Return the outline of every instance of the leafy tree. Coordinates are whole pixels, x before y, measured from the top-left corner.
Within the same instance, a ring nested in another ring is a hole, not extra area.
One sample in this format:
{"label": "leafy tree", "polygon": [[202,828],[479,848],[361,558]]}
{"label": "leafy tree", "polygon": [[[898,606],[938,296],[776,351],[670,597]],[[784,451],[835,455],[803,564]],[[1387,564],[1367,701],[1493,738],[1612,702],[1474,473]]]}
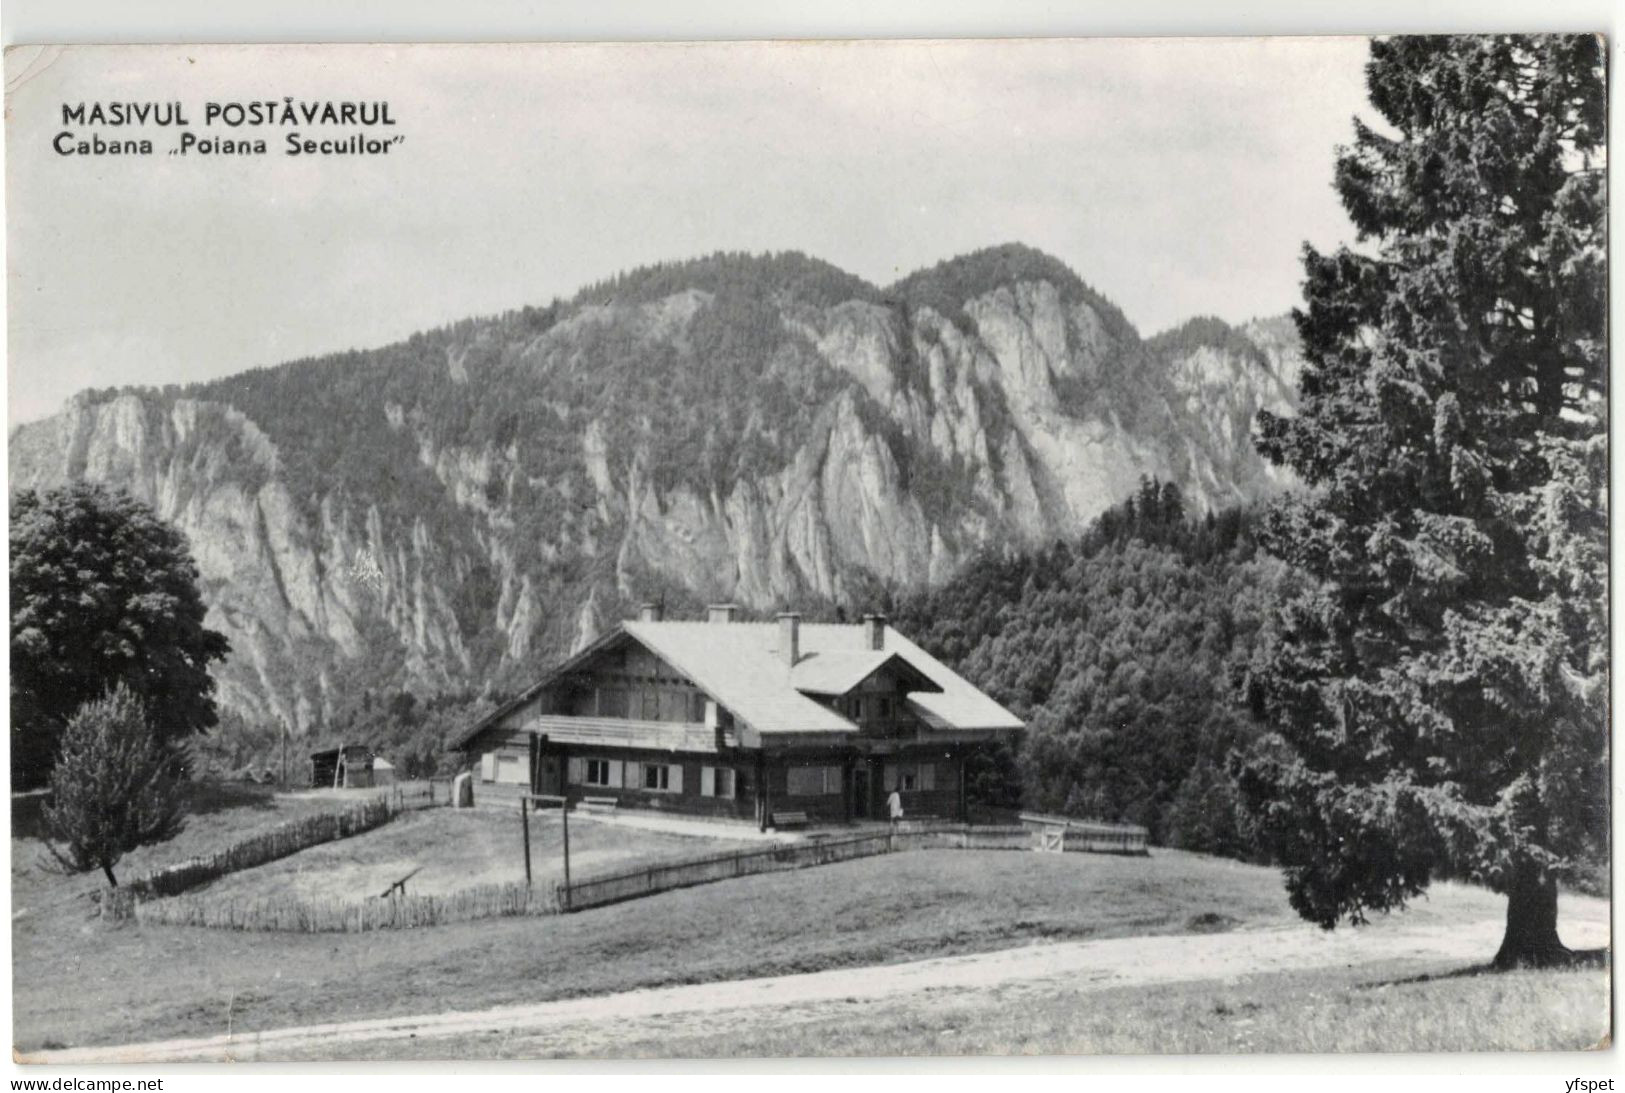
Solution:
{"label": "leafy tree", "polygon": [[41,494],[29,489],[14,496],[11,507],[11,693],[13,786],[40,785],[47,779],[62,729],[80,706],[105,694],[110,682],[122,682],[142,699],[164,744],[215,725],[214,683],[207,666],[229,652],[225,637],[203,625],[205,610],[197,585],[198,573],[183,535],[130,495],[81,481]]}
{"label": "leafy tree", "polygon": [[1000,809],[1011,809],[1020,807],[1022,799],[1022,780],[1014,749],[1002,739],[970,751],[965,761],[966,794],[969,801],[979,805]]}
{"label": "leafy tree", "polygon": [[1354,146],[1340,151],[1335,179],[1362,246],[1325,255],[1306,248],[1306,307],[1296,314],[1306,356],[1298,417],[1261,419],[1261,451],[1299,473],[1313,492],[1276,508],[1265,525],[1264,545],[1314,578],[1281,609],[1281,640],[1252,683],[1279,737],[1247,766],[1242,783],[1283,858],[1294,908],[1325,927],[1403,905],[1442,870],[1480,880],[1509,898],[1499,966],[1552,963],[1568,956],[1557,935],[1557,889],[1607,837],[1605,416],[1604,77],[1597,37],[1399,37],[1373,42],[1367,73],[1371,99],[1392,132],[1357,124]]}
{"label": "leafy tree", "polygon": [[171,838],[184,827],[182,800],[175,774],[180,753],[161,744],[136,693],[121,682],[104,698],[84,704],[70,719],[62,735],[60,755],[50,777],[51,795],[43,813],[50,833],[66,847],[52,850],[62,864],[78,872],[101,868],[110,885],[117,886],[113,868],[124,855],[135,848]]}

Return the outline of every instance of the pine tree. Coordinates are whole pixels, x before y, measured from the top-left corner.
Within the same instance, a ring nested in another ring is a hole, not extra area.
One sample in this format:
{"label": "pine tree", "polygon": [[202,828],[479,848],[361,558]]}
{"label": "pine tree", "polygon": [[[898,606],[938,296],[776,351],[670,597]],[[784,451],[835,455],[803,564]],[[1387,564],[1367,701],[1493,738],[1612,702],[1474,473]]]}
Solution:
{"label": "pine tree", "polygon": [[51,796],[43,814],[52,837],[66,845],[62,851],[51,848],[63,865],[77,872],[101,868],[110,885],[118,885],[113,869],[124,854],[140,846],[170,839],[183,828],[182,801],[174,774],[180,755],[158,742],[140,699],[121,682],[104,698],[85,704],[69,721],[63,733],[59,757],[50,780]]}
{"label": "pine tree", "polygon": [[1557,884],[1604,844],[1607,819],[1606,429],[1604,83],[1600,40],[1590,36],[1393,38],[1373,42],[1367,70],[1370,99],[1390,129],[1357,124],[1354,145],[1339,152],[1336,183],[1361,245],[1327,255],[1305,248],[1306,305],[1296,316],[1307,359],[1297,417],[1261,419],[1260,450],[1307,481],[1311,490],[1271,512],[1262,542],[1314,580],[1282,606],[1280,641],[1251,683],[1279,737],[1243,771],[1242,784],[1286,865],[1289,896],[1299,913],[1325,926],[1401,906],[1443,871],[1478,880],[1508,896],[1507,926],[1497,965],[1544,964],[1569,956],[1557,935]]}

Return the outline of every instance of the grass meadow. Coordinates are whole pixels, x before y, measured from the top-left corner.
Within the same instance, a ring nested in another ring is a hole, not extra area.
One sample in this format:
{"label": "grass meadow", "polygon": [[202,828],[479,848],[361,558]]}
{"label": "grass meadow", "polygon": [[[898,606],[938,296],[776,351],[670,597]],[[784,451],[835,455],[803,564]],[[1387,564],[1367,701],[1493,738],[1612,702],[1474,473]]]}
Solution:
{"label": "grass meadow", "polygon": [[[921,851],[712,884],[571,915],[497,920],[352,935],[253,933],[103,920],[94,915],[95,878],[55,876],[34,867],[42,845],[22,826],[13,840],[14,1047],[25,1050],[199,1036],[397,1014],[467,1010],[650,987],[787,974],[997,950],[1039,941],[1219,931],[1295,923],[1275,871],[1164,850],[1143,858],[1005,851]],[[811,1023],[720,1041],[617,1045],[616,1054],[892,1054],[919,1051],[1358,1050],[1392,1032],[1391,1047],[1425,1041],[1429,1051],[1468,1041],[1470,1029],[1450,1030],[1490,1000],[1522,1013],[1520,997],[1548,994],[1540,977],[1492,976],[1401,982],[1419,969],[1408,965],[1379,995],[1361,975],[1147,988],[1105,1005],[1106,992],[1076,998],[1051,984],[1016,1007],[969,992],[868,1015],[862,1022]],[[144,850],[125,865],[131,876],[335,802],[232,789],[200,792],[200,812],[176,842]],[[1421,922],[1493,915],[1502,904],[1488,893],[1459,889],[1409,914]],[[1555,977],[1555,997],[1573,996],[1576,1010],[1595,1014],[1584,973]],[[1557,1015],[1547,1030],[1528,1029],[1530,1045],[1579,1036],[1573,1020]],[[653,847],[658,834],[599,826]],[[1434,1003],[1444,1008],[1426,1022],[1418,1015]],[[395,839],[433,829],[402,827]]]}
{"label": "grass meadow", "polygon": [[[405,814],[376,831],[314,847],[287,858],[223,877],[200,891],[210,897],[243,900],[289,894],[312,899],[360,900],[381,894],[393,882],[412,873],[405,887],[413,895],[445,895],[477,885],[524,881],[521,821],[515,805],[467,810],[433,809]],[[748,847],[745,841],[661,833],[581,820],[571,823],[571,867],[576,877]],[[562,829],[557,813],[534,813],[530,819],[533,882],[562,878]]]}
{"label": "grass meadow", "polygon": [[[1378,965],[1246,977],[1234,982],[1204,981],[1081,992],[1052,984],[1014,985],[994,990],[911,997],[904,1006],[856,1007],[844,1014],[736,1025],[726,1034],[622,1040],[614,1050],[622,1057],[758,1057],[912,1055],[982,1055],[1429,1052],[1589,1050],[1609,1045],[1609,981],[1608,969],[1596,966],[1563,971],[1496,973],[1400,960]],[[458,1044],[462,1057],[534,1056],[547,1053],[543,1044]]]}

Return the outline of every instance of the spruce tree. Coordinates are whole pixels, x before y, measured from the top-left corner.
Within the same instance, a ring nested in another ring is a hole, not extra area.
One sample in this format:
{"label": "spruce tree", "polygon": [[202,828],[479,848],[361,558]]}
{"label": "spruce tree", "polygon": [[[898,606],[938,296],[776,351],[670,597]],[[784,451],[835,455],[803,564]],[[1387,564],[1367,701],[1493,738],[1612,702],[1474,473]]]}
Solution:
{"label": "spruce tree", "polygon": [[1335,184],[1358,233],[1358,246],[1324,254],[1305,248],[1306,304],[1296,315],[1307,360],[1296,417],[1261,417],[1259,448],[1310,487],[1269,514],[1263,544],[1313,579],[1280,610],[1280,641],[1249,687],[1277,734],[1242,773],[1242,784],[1286,866],[1290,901],[1303,916],[1328,927],[1402,905],[1443,872],[1480,881],[1509,897],[1499,966],[1558,963],[1569,955],[1557,935],[1557,884],[1606,846],[1607,777],[1605,96],[1602,43],[1594,36],[1397,37],[1373,42],[1366,72],[1371,101],[1387,126],[1356,124],[1354,144],[1339,151]]}
{"label": "spruce tree", "polygon": [[121,682],[105,697],[86,704],[70,719],[62,735],[60,755],[51,775],[51,796],[43,814],[50,833],[65,849],[50,848],[64,866],[75,871],[102,870],[110,885],[118,885],[113,869],[127,851],[171,838],[183,828],[183,803],[175,774],[181,755],[159,742],[140,699]]}

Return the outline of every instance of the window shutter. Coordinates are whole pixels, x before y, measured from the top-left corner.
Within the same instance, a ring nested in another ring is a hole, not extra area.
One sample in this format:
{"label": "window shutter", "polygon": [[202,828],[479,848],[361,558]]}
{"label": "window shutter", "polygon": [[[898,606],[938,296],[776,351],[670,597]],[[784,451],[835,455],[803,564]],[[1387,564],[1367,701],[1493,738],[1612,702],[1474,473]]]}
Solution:
{"label": "window shutter", "polygon": [[680,793],[683,787],[683,766],[679,764],[672,764],[668,767],[669,773],[669,783],[667,787],[671,792]]}
{"label": "window shutter", "polygon": [[636,761],[625,761],[625,788],[644,789],[644,783],[641,763]]}
{"label": "window shutter", "polygon": [[569,757],[567,765],[567,781],[572,784],[582,784],[585,779],[585,761],[580,757]]}
{"label": "window shutter", "polygon": [[622,774],[623,762],[616,760],[609,760],[607,763],[609,788],[623,788]]}
{"label": "window shutter", "polygon": [[481,769],[481,777],[482,781],[490,782],[495,780],[496,772],[496,755],[492,751],[482,754]]}
{"label": "window shutter", "polygon": [[896,764],[892,763],[885,763],[883,770],[883,789],[888,793],[896,789],[898,785],[898,768]]}
{"label": "window shutter", "polygon": [[923,791],[935,790],[935,774],[936,764],[928,762],[919,764],[918,771],[918,788]]}
{"label": "window shutter", "polygon": [[715,768],[703,765],[700,769],[700,792],[702,796],[709,797],[717,796],[716,789]]}

